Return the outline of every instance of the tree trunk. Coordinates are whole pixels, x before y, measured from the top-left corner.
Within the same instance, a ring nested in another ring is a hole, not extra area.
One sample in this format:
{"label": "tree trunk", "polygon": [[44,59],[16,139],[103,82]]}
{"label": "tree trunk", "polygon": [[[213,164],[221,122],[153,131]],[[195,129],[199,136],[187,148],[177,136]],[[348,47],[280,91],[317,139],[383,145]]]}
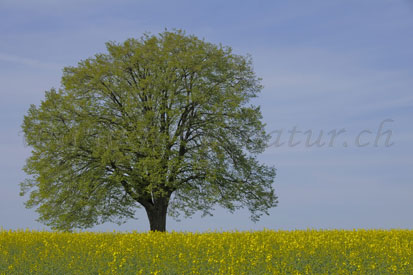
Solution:
{"label": "tree trunk", "polygon": [[165,232],[166,230],[166,222],[167,210],[168,204],[161,203],[150,207],[146,207],[145,209],[149,220],[150,228],[151,231],[156,231]]}

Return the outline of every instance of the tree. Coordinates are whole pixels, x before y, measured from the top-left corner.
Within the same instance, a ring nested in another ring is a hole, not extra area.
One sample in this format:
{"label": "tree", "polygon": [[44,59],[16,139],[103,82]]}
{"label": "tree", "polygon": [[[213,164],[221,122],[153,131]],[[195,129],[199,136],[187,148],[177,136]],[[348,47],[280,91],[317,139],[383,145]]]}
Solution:
{"label": "tree", "polygon": [[146,210],[151,230],[166,231],[166,213],[177,219],[182,212],[186,218],[199,210],[204,215],[212,215],[213,207],[218,205],[232,211],[245,207],[249,209],[252,220],[257,221],[263,213],[268,214],[268,209],[277,205],[277,198],[272,185],[276,169],[258,163],[257,155],[263,152],[270,137],[265,131],[260,108],[248,103],[262,88],[252,68],[251,58],[233,54],[231,48],[206,42],[180,30],[163,32],[158,35],[145,35],[139,39],[129,39],[122,43],[106,42],[107,52],[79,62],[76,66],[64,68],[60,89],[52,89],[45,92],[45,98],[38,107],[31,105],[22,125],[26,143],[34,149],[23,170],[31,177],[21,183],[21,195],[30,194],[25,207],[35,207],[39,215],[39,221],[55,229],[68,230],[75,228],[86,228],[108,221],[119,223],[133,217],[137,208],[142,207]]}

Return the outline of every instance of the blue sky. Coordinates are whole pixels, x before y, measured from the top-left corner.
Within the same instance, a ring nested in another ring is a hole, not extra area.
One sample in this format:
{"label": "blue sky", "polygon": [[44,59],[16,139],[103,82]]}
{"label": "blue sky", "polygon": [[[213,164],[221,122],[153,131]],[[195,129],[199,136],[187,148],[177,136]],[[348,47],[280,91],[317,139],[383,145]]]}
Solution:
{"label": "blue sky", "polygon": [[[230,214],[225,210],[217,208],[214,216],[200,219],[200,215],[178,222],[168,219],[167,230],[235,230],[330,228],[413,228],[413,98],[413,1],[402,0],[290,1],[109,1],[88,0],[58,1],[47,0],[29,1],[0,0],[0,226],[7,229],[29,228],[42,229],[46,227],[35,221],[37,215],[33,210],[24,208],[18,185],[26,176],[21,169],[31,150],[25,146],[20,126],[30,104],[38,104],[48,89],[59,86],[62,68],[105,50],[104,43],[111,40],[120,42],[130,37],[139,37],[145,32],[158,33],[166,29],[181,28],[208,41],[230,46],[239,54],[251,54],[257,75],[263,78],[264,89],[254,103],[261,105],[268,132],[284,129],[281,140],[289,140],[288,131],[295,127],[300,131],[312,130],[316,135],[322,130],[326,141],[328,131],[345,129],[345,133],[338,137],[333,146],[304,147],[305,137],[301,132],[294,137],[302,143],[294,147],[285,146],[271,146],[259,157],[262,161],[278,168],[274,186],[279,197],[279,206],[273,209],[256,224],[248,220],[249,214],[245,210]],[[109,224],[97,226],[92,230],[149,230],[144,210],[137,212],[137,219],[120,226]],[[384,123],[383,131],[390,130],[393,146],[385,147],[386,136],[382,136],[377,147],[373,145],[380,123],[386,119],[394,121]],[[370,130],[360,137],[362,143],[371,142],[366,147],[359,147],[353,142],[362,130]]]}

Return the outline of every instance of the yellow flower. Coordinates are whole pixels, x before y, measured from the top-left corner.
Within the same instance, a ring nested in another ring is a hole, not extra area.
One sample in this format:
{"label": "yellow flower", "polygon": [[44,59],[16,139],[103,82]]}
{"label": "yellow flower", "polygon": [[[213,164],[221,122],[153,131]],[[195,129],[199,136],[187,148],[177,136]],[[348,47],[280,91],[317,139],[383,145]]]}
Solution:
{"label": "yellow flower", "polygon": [[315,230],[238,232],[180,233],[176,232],[166,233],[122,233],[118,232],[104,233],[94,233],[90,232],[78,233],[19,231],[0,231],[0,274],[49,274],[51,269],[56,274],[161,274],[324,274],[328,271],[335,274],[365,273],[386,274],[410,274],[411,269],[413,230]]}

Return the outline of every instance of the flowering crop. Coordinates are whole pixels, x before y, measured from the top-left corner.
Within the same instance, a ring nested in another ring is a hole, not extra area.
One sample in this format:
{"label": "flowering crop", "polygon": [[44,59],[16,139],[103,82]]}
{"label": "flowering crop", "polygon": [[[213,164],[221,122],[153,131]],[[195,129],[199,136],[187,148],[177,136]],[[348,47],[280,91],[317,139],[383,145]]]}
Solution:
{"label": "flowering crop", "polygon": [[75,233],[53,232],[15,231],[1,230],[0,235],[0,274],[167,274],[380,274],[413,274],[413,230],[337,230],[275,231],[267,230],[254,232],[164,233],[157,232],[141,233],[95,233],[87,232]]}

